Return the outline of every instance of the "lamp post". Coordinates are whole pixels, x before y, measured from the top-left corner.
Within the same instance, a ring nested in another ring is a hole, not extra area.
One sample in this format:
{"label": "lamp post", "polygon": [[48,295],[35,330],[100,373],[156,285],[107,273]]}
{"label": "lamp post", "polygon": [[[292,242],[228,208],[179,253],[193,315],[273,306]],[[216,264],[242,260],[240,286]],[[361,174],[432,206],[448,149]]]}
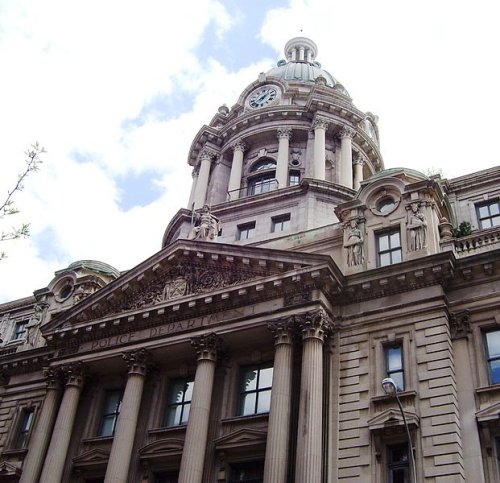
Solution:
{"label": "lamp post", "polygon": [[382,386],[384,390],[387,395],[395,397],[399,407],[407,434],[409,449],[410,466],[410,470],[412,477],[412,482],[417,483],[416,472],[416,467],[415,462],[412,442],[408,424],[407,423],[404,411],[400,400],[398,396],[398,392],[396,384],[392,378],[384,378],[382,381]]}

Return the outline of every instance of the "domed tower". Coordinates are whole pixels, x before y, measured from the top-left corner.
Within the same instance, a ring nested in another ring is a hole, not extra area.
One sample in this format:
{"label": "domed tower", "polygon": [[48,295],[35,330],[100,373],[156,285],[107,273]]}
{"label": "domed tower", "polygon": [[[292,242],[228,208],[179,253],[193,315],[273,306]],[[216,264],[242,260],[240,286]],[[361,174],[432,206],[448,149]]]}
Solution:
{"label": "domed tower", "polygon": [[[227,242],[254,243],[281,235],[274,224],[284,222],[291,232],[310,230],[338,221],[333,210],[335,206],[353,198],[362,180],[384,168],[380,151],[376,116],[358,110],[344,87],[316,61],[318,48],[312,40],[298,36],[285,44],[285,60],[280,60],[274,68],[259,75],[257,80],[248,86],[231,109],[222,105],[209,124],[202,127],[195,137],[189,151],[188,162],[193,168],[193,181],[188,207],[190,213],[208,205],[223,223],[220,241]],[[180,212],[172,221],[164,236],[164,246],[177,238],[189,237],[188,214]]]}

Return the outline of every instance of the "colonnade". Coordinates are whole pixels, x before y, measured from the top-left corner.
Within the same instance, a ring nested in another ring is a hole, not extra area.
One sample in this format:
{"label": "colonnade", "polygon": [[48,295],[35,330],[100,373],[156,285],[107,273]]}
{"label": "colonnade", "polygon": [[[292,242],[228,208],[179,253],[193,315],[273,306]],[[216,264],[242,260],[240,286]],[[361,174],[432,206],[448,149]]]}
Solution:
{"label": "colonnade", "polygon": [[[279,320],[268,324],[275,338],[275,354],[264,471],[264,483],[286,483],[290,469],[289,453],[292,399],[293,336],[298,332],[302,335],[303,347],[295,476],[295,481],[303,483],[319,483],[321,479],[322,458],[323,342],[331,325],[323,310]],[[85,365],[78,363],[73,363],[48,372],[48,385],[46,397],[26,456],[20,483],[61,483],[81,393],[86,377]],[[192,344],[197,354],[197,365],[189,417],[186,432],[178,482],[183,483],[202,483],[207,443],[213,385],[220,340],[213,332],[192,339]],[[144,348],[123,354],[128,370],[128,375],[105,475],[105,483],[124,483],[128,482],[138,419],[148,365],[148,353]]]}

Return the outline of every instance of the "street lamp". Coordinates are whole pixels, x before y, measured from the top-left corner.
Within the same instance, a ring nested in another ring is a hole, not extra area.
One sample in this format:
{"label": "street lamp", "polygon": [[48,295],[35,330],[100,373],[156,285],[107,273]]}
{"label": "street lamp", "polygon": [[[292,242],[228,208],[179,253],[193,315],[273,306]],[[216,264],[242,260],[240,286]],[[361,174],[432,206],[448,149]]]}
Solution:
{"label": "street lamp", "polygon": [[399,407],[407,434],[409,449],[410,467],[410,471],[412,475],[412,479],[414,483],[417,483],[416,472],[416,467],[415,462],[412,442],[408,424],[407,423],[404,411],[400,400],[398,396],[398,390],[396,384],[392,378],[384,378],[382,381],[382,386],[385,393],[389,396],[395,397]]}

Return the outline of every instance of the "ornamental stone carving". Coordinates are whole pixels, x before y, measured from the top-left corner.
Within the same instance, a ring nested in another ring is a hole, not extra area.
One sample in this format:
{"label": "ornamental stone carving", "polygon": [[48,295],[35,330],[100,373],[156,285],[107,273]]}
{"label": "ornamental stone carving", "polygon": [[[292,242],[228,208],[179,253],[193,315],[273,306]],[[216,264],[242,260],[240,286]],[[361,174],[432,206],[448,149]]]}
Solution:
{"label": "ornamental stone carving", "polygon": [[212,361],[216,361],[218,352],[220,351],[220,346],[221,342],[219,337],[214,333],[206,334],[192,338],[191,343],[197,354],[198,360],[199,361],[204,359]]}
{"label": "ornamental stone carving", "polygon": [[365,260],[364,253],[364,242],[363,233],[359,227],[359,223],[357,219],[352,219],[344,224],[344,247],[347,253],[347,266],[350,267],[358,266],[363,264]]}
{"label": "ornamental stone carving", "polygon": [[147,350],[143,348],[125,353],[122,356],[127,366],[129,374],[134,373],[142,375],[145,375],[150,358]]}
{"label": "ornamental stone carving", "polygon": [[353,164],[362,166],[366,163],[366,159],[362,153],[361,152],[357,152],[354,158],[353,163]]}
{"label": "ornamental stone carving", "polygon": [[322,129],[326,130],[328,127],[330,123],[329,122],[326,118],[316,117],[313,122],[312,126],[314,130],[318,129]]}
{"label": "ornamental stone carving", "polygon": [[341,129],[340,134],[340,138],[349,138],[353,139],[355,137],[356,133],[357,132],[353,129],[347,126],[345,126]]}
{"label": "ornamental stone carving", "polygon": [[466,338],[471,331],[470,326],[470,310],[464,310],[462,311],[450,314],[450,328],[451,336],[452,340]]}
{"label": "ornamental stone carving", "polygon": [[196,213],[194,219],[194,225],[190,233],[188,238],[194,240],[211,241],[215,241],[220,233],[222,228],[222,224],[218,218],[212,214],[208,205],[204,205],[200,213]]}
{"label": "ornamental stone carving", "polygon": [[420,204],[417,202],[412,202],[407,208],[407,228],[408,250],[411,251],[416,251],[427,247],[427,222],[424,215],[420,209]]}
{"label": "ornamental stone carving", "polygon": [[290,318],[285,318],[274,321],[268,323],[268,328],[273,334],[275,341],[275,345],[284,344],[291,344],[293,340],[293,335],[295,328],[294,319],[289,317]]}
{"label": "ornamental stone carving", "polygon": [[278,128],[277,131],[277,135],[278,139],[284,138],[290,140],[292,135],[292,129],[289,127],[286,127],[282,128]]}
{"label": "ornamental stone carving", "polygon": [[333,325],[331,320],[323,309],[319,309],[315,311],[306,314],[300,319],[299,325],[302,335],[303,340],[312,339],[317,339],[324,342],[326,336],[330,334],[333,329]]}
{"label": "ornamental stone carving", "polygon": [[54,369],[59,369],[65,381],[66,386],[71,386],[82,387],[84,383],[88,376],[88,372],[86,366],[81,362],[75,362],[65,365],[64,365]]}
{"label": "ornamental stone carving", "polygon": [[233,150],[234,151],[239,151],[244,152],[247,148],[248,147],[247,144],[242,141],[237,141],[231,145],[231,147]]}
{"label": "ornamental stone carving", "polygon": [[212,149],[206,147],[201,150],[199,158],[203,161],[204,160],[208,160],[212,161],[218,157],[218,153]]}

